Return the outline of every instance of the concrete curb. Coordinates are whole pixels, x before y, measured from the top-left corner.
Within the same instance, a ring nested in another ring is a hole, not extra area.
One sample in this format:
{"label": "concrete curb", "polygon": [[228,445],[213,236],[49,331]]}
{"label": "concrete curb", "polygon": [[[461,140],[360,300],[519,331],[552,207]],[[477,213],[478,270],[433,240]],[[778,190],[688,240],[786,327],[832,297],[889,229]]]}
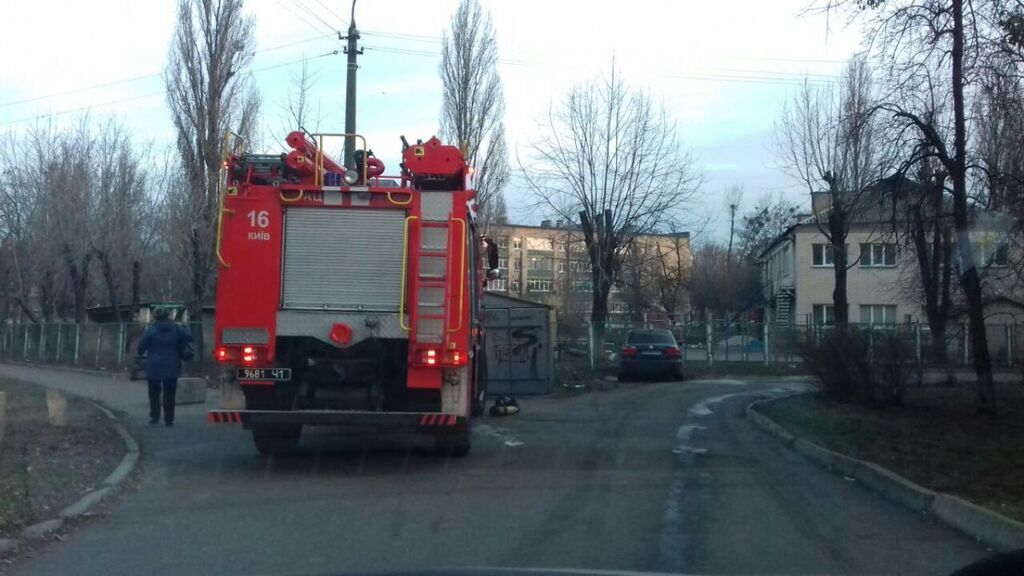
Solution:
{"label": "concrete curb", "polygon": [[[86,515],[99,503],[117,491],[120,486],[134,469],[137,464],[140,453],[139,445],[120,422],[113,412],[93,400],[93,405],[111,420],[112,425],[124,443],[126,452],[117,466],[102,482],[100,487],[86,494],[59,512],[57,517],[39,522],[21,530],[20,536],[22,540],[31,540],[43,538],[63,528],[66,522]],[[16,539],[0,539],[0,555],[17,548],[22,542]]]}
{"label": "concrete curb", "polygon": [[926,512],[947,525],[1001,551],[1007,551],[1024,548],[1024,524],[952,495],[936,492],[918,485],[882,466],[836,453],[795,435],[755,409],[761,405],[808,393],[805,392],[755,401],[745,407],[745,415],[757,426],[806,458],[835,473],[855,479],[883,496],[916,512]]}

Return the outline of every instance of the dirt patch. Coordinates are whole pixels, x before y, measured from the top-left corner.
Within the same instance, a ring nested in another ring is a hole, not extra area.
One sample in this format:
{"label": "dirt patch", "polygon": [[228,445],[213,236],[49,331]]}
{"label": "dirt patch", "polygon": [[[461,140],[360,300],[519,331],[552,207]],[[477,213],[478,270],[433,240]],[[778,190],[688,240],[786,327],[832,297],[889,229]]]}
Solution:
{"label": "dirt patch", "polygon": [[907,392],[903,407],[872,410],[850,405],[827,404],[813,397],[797,397],[763,405],[759,410],[794,433],[835,451],[884,466],[930,489],[957,495],[1017,520],[1024,521],[1024,388],[1018,384],[997,385],[998,417],[980,416],[975,412],[973,390],[967,387],[940,387],[912,389]]}
{"label": "dirt patch", "polygon": [[113,428],[108,418],[86,400],[68,396],[68,427],[58,428],[48,424],[45,388],[23,383],[0,380],[0,390],[7,393],[7,415],[6,430],[0,443],[0,538],[15,537],[20,529],[35,522],[56,516],[59,511],[99,485],[118,463],[125,451],[123,441]]}

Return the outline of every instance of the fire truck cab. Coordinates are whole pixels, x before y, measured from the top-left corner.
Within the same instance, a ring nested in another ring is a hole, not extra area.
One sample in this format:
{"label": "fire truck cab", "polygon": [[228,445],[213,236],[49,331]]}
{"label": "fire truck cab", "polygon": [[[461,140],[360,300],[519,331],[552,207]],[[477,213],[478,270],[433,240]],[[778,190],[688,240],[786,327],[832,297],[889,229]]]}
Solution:
{"label": "fire truck cab", "polygon": [[365,145],[353,155],[354,167],[346,168],[323,152],[330,138],[361,138],[355,135],[311,135],[297,130],[286,137],[290,153],[277,155],[226,153],[216,247],[219,269],[216,294],[215,357],[222,364],[221,407],[208,413],[211,423],[237,423],[251,431],[258,450],[264,454],[294,449],[304,426],[352,426],[417,431],[434,437],[438,450],[461,457],[470,450],[470,417],[482,411],[487,382],[481,291],[497,269],[497,247],[479,233],[475,216],[475,192],[466,186],[471,173],[460,150],[434,139],[403,146],[400,174],[385,176],[385,166]]}

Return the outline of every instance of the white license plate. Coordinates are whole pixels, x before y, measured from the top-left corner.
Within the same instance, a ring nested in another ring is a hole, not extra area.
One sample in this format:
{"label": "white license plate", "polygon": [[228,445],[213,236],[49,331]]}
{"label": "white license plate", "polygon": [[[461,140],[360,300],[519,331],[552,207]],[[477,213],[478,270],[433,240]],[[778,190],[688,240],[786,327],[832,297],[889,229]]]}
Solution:
{"label": "white license plate", "polygon": [[257,381],[291,381],[291,368],[238,368],[237,373],[238,380]]}

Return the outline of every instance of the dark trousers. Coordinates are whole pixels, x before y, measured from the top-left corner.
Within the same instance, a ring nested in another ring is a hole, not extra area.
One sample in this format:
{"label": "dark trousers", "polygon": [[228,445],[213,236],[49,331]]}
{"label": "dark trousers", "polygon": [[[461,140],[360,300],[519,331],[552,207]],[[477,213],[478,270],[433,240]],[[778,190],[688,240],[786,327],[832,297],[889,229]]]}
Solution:
{"label": "dark trousers", "polygon": [[150,419],[157,422],[160,418],[161,396],[162,394],[164,413],[164,421],[167,423],[173,423],[175,410],[175,400],[177,383],[177,379],[152,380],[148,380],[148,386],[150,405]]}

